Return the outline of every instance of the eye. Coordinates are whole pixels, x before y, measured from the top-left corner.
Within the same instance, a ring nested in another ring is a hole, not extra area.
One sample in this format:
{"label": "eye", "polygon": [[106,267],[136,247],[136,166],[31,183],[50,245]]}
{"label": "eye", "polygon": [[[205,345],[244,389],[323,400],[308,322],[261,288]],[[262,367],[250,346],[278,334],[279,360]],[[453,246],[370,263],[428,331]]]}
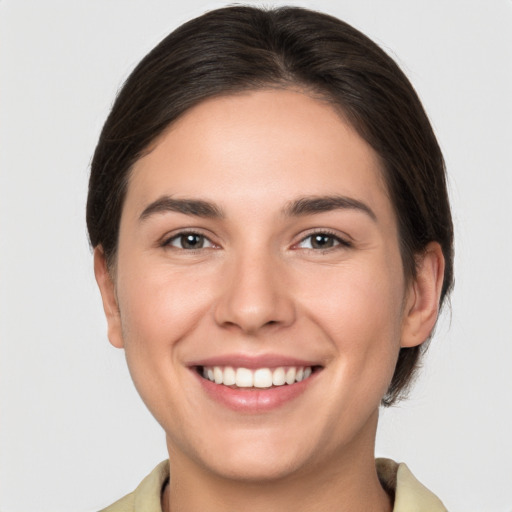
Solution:
{"label": "eye", "polygon": [[214,247],[214,245],[208,238],[201,234],[192,232],[184,232],[186,233],[181,233],[167,240],[163,245],[167,247],[173,247],[178,249],[187,250],[195,250]]}
{"label": "eye", "polygon": [[323,232],[318,232],[309,235],[300,241],[297,245],[300,248],[318,250],[323,250],[330,249],[339,246],[351,247],[350,243],[344,240],[339,237],[329,233]]}

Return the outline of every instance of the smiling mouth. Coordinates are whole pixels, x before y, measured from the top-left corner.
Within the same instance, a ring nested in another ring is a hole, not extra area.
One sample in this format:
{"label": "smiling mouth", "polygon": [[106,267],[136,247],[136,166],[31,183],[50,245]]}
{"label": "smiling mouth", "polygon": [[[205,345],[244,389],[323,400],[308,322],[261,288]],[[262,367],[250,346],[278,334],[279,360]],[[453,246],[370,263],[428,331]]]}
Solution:
{"label": "smiling mouth", "polygon": [[250,369],[242,367],[237,368],[230,366],[198,366],[196,369],[200,376],[207,380],[216,384],[229,387],[233,389],[266,389],[292,385],[310,378],[312,374],[320,370],[321,366],[292,366],[272,368],[262,368]]}

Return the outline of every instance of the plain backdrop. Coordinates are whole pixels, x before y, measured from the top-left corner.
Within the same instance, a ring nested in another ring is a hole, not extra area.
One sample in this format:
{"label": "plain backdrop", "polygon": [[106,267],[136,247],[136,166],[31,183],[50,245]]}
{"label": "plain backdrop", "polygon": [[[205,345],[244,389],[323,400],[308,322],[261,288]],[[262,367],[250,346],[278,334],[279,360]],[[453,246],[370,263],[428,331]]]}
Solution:
{"label": "plain backdrop", "polygon": [[[205,0],[170,1],[156,0],[0,0],[0,511],[5,512],[84,512],[98,510],[130,491],[166,454],[163,433],[137,396],[126,369],[123,353],[109,346],[99,295],[95,284],[83,215],[90,160],[98,134],[118,88],[136,63],[171,30],[188,19],[225,3]],[[309,0],[290,3],[328,12],[353,24],[375,40],[399,62],[419,92],[446,156],[456,231],[456,284],[451,310],[442,317],[420,377],[409,400],[382,412],[376,453],[406,462],[419,479],[441,497],[451,512],[512,512],[512,191],[512,0]],[[285,4],[268,0],[265,5]]]}

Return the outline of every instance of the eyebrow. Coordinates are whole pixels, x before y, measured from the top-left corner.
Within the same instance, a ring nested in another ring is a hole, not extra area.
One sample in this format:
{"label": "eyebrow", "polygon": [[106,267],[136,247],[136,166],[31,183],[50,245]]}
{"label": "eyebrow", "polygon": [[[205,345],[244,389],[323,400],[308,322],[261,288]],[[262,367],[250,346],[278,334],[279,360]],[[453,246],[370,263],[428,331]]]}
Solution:
{"label": "eyebrow", "polygon": [[[332,196],[310,196],[302,197],[288,203],[282,211],[285,216],[290,217],[311,215],[341,209],[347,209],[358,210],[368,215],[373,221],[377,221],[377,217],[371,208],[364,203],[358,200],[344,196],[334,195]],[[169,212],[175,212],[205,218],[218,219],[226,217],[221,208],[215,204],[205,200],[193,199],[178,199],[167,196],[163,196],[146,206],[138,219],[142,221],[155,214]]]}
{"label": "eyebrow", "polygon": [[163,196],[146,206],[138,220],[143,221],[155,214],[169,212],[175,212],[205,218],[224,218],[225,216],[222,210],[216,205],[208,201],[196,199],[178,199],[167,196]]}
{"label": "eyebrow", "polygon": [[341,209],[347,209],[360,211],[368,215],[373,221],[377,222],[377,216],[369,206],[362,202],[356,199],[344,196],[334,195],[330,196],[308,196],[300,198],[291,202],[284,208],[283,213],[287,216],[303,216]]}

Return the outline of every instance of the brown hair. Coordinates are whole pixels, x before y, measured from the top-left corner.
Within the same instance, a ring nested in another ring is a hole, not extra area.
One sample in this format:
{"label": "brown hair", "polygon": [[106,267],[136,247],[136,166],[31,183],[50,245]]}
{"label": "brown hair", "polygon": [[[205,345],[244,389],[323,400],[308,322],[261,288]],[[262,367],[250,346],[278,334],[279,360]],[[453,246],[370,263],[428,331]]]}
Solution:
{"label": "brown hair", "polygon": [[[380,156],[389,193],[397,215],[404,271],[407,279],[415,276],[415,258],[432,240],[440,243],[445,259],[445,273],[440,302],[441,307],[453,284],[453,229],[446,185],[444,161],[432,128],[419,99],[408,79],[389,56],[367,37],[349,25],[331,16],[297,7],[263,9],[246,6],[236,6],[214,10],[182,25],[163,40],[141,61],[123,85],[102,130],[92,162],[87,205],[87,224],[92,247],[102,246],[111,269],[115,262],[120,220],[130,169],[157,136],[191,107],[210,97],[275,86],[299,88],[321,96],[335,106]],[[422,346],[401,349],[393,378],[382,404],[390,405],[405,394],[410,384],[420,356],[427,346],[425,342]]]}

